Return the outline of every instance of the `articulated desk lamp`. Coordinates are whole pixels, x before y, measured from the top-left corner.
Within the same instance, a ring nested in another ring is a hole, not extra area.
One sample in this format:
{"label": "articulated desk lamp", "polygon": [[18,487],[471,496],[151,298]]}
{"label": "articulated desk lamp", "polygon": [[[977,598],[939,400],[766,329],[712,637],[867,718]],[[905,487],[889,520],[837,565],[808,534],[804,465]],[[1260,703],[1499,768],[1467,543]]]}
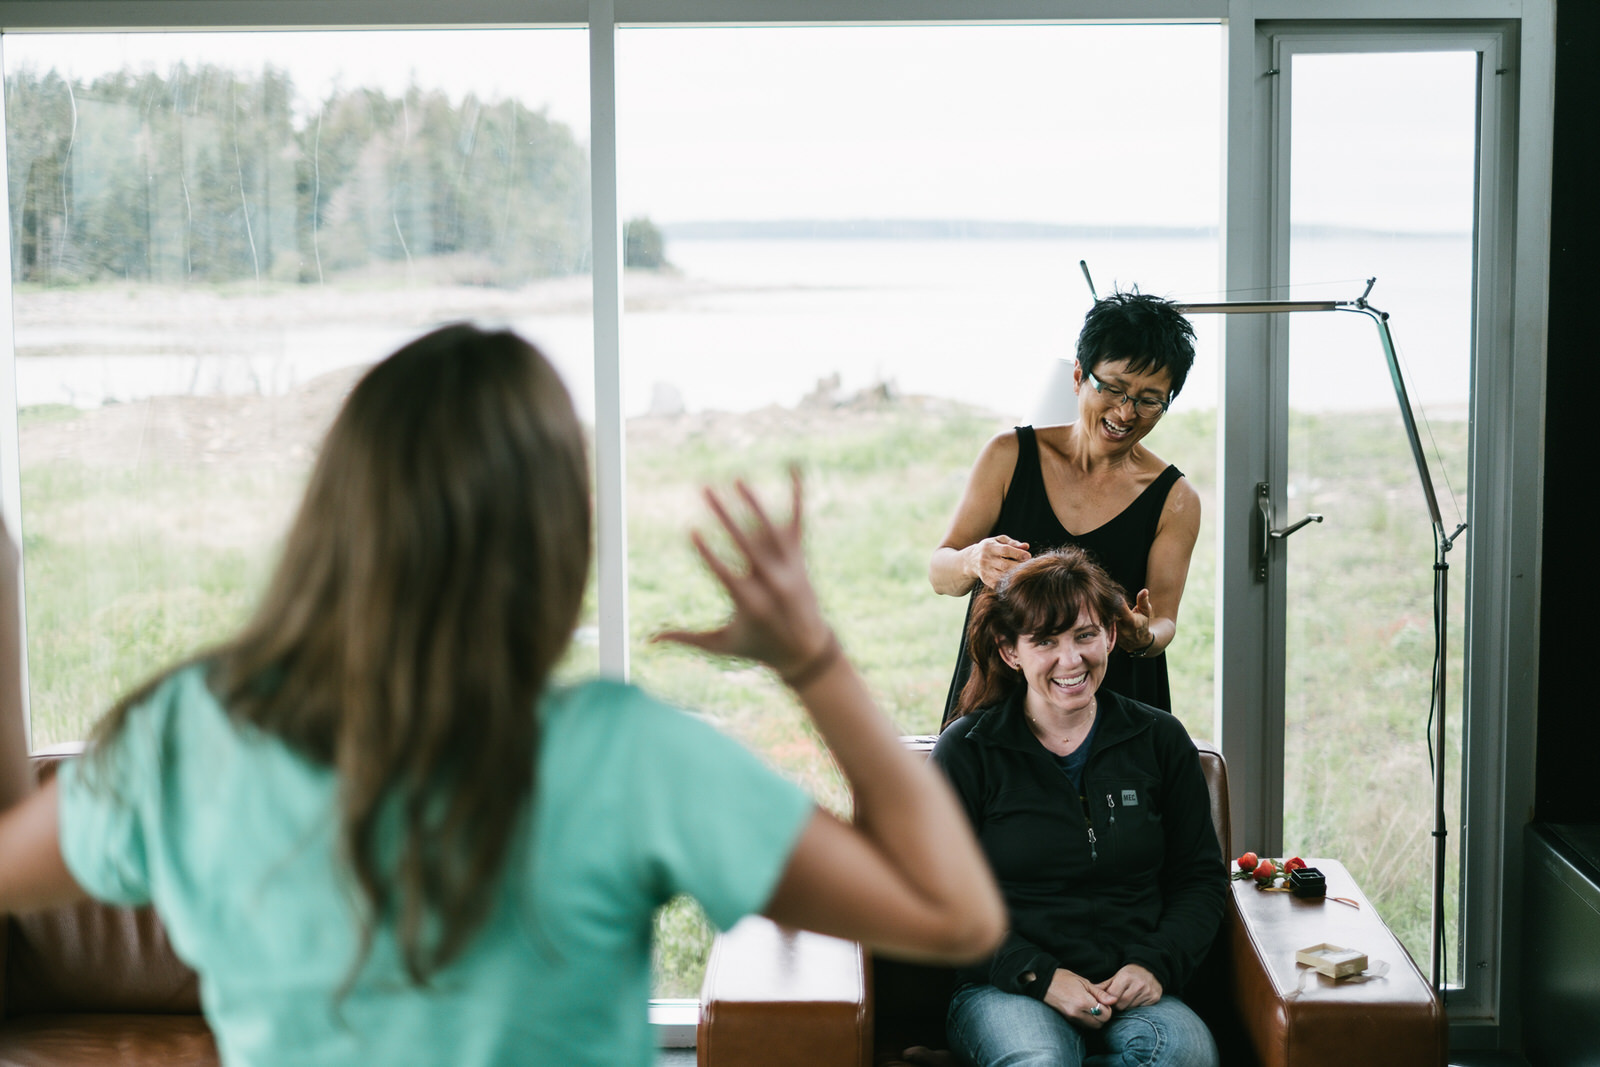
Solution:
{"label": "articulated desk lamp", "polygon": [[[1449,566],[1447,556],[1455,541],[1468,527],[1463,523],[1447,536],[1388,323],[1388,314],[1372,307],[1366,300],[1377,280],[1372,277],[1359,297],[1352,301],[1278,300],[1253,300],[1179,304],[1184,314],[1258,314],[1341,311],[1361,313],[1371,318],[1377,328],[1394,391],[1428,507],[1434,535],[1435,551],[1433,594],[1435,630],[1435,648],[1430,715],[1432,730],[1430,761],[1434,782],[1434,863],[1432,892],[1431,979],[1435,991],[1443,998],[1444,881],[1446,835],[1443,762],[1445,749],[1446,611]],[[1271,529],[1269,502],[1260,499],[1263,552],[1270,540],[1282,540],[1307,523],[1323,521],[1320,515],[1310,516],[1284,529]],[[1086,262],[1079,262],[1092,296],[1098,300]]]}

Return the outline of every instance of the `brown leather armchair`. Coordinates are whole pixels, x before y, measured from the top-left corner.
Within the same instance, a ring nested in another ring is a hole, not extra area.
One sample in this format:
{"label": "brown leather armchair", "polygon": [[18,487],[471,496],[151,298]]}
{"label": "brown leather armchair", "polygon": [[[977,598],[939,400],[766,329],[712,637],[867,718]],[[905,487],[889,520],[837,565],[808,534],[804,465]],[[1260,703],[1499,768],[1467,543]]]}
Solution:
{"label": "brown leather armchair", "polygon": [[[1219,939],[1186,994],[1216,1035],[1225,1067],[1335,1067],[1357,1062],[1374,1067],[1444,1067],[1447,1055],[1447,1029],[1442,1004],[1337,860],[1312,860],[1328,877],[1329,895],[1350,897],[1359,909],[1334,901],[1299,900],[1286,893],[1260,893],[1248,882],[1234,882]],[[716,938],[702,991],[697,1041],[700,1067],[847,1067],[885,1067],[899,1063],[899,1051],[912,1044],[944,1047],[943,1012],[953,984],[953,971],[875,959],[855,943],[785,928],[753,916]],[[1336,982],[1294,963],[1295,950],[1326,942],[1362,949],[1372,961],[1366,974]],[[1220,752],[1207,742],[1196,741],[1223,852],[1232,856],[1226,765]],[[931,750],[932,738],[912,740],[913,748]]]}
{"label": "brown leather armchair", "polygon": [[[126,1067],[212,1067],[220,1061],[211,1033],[200,1013],[197,976],[174,955],[160,922],[151,909],[123,909],[87,902],[21,916],[0,918],[0,1067],[100,1067],[111,1063]],[[33,763],[42,780],[54,772],[59,757],[35,756]]]}

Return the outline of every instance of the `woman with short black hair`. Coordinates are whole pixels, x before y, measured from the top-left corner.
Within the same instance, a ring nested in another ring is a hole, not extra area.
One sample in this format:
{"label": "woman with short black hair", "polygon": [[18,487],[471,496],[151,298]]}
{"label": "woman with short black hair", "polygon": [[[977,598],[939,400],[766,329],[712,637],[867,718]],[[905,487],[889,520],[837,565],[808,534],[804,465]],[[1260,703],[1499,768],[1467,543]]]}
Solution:
{"label": "woman with short black hair", "polygon": [[[958,596],[993,587],[1002,575],[1030,557],[1069,543],[1086,549],[1121,588],[1117,610],[1118,638],[1104,681],[1109,689],[1170,712],[1172,701],[1164,653],[1176,636],[1178,615],[1200,522],[1200,498],[1180,470],[1151,452],[1144,442],[1182,388],[1194,359],[1194,330],[1174,303],[1136,290],[1098,300],[1086,317],[1077,342],[1074,375],[1079,417],[1064,425],[1016,428],[994,436],[980,452],[947,532],[930,559],[929,578],[937,593]],[[964,630],[943,719],[952,722],[970,667]]]}

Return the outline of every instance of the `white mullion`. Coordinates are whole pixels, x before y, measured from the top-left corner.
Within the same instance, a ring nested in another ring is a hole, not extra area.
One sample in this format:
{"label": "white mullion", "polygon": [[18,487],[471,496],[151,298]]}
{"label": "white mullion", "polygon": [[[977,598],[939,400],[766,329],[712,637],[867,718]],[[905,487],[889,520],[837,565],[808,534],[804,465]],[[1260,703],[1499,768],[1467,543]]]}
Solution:
{"label": "white mullion", "polygon": [[617,22],[627,25],[663,26],[677,24],[711,25],[717,24],[781,26],[898,24],[917,25],[971,22],[985,24],[1044,24],[1060,22],[1216,22],[1228,15],[1228,0],[995,0],[617,0]]}
{"label": "white mullion", "polygon": [[599,668],[603,675],[625,680],[629,673],[625,467],[625,424],[622,417],[621,380],[622,245],[618,211],[614,0],[589,0],[591,209],[592,213],[594,367],[595,403],[596,532],[599,626]]}
{"label": "white mullion", "polygon": [[[1245,15],[1248,20],[1326,19],[1389,21],[1400,19],[1515,19],[1521,7],[1536,8],[1547,0],[1342,0],[1336,5],[1323,0],[1228,0],[619,0],[613,21],[625,24],[864,24],[961,22],[1162,21],[1213,21]],[[468,26],[583,25],[589,10],[584,0],[457,0],[449,5],[430,0],[209,0],[0,0],[0,30],[99,30],[309,28],[381,26],[391,28]]]}
{"label": "white mullion", "polygon": [[[19,415],[17,406],[13,303],[14,281],[12,274],[10,212],[6,211],[0,219],[0,277],[7,278],[8,286],[4,299],[0,301],[0,511],[10,535],[22,550],[23,538],[20,496]],[[22,638],[20,652],[20,677],[24,732],[31,748],[31,731],[26,630],[25,566],[18,576],[18,633]],[[8,173],[4,108],[0,108],[0,177]],[[4,38],[0,35],[0,74],[4,73]]]}
{"label": "white mullion", "polygon": [[1500,22],[1501,29],[1381,27],[1349,33],[1298,21],[1279,40],[1273,65],[1287,70],[1294,54],[1383,51],[1476,51],[1482,56],[1476,234],[1471,530],[1464,542],[1468,568],[1463,690],[1451,697],[1452,706],[1465,699],[1462,745],[1462,818],[1449,829],[1460,849],[1459,907],[1462,968],[1450,999],[1452,1048],[1495,1047],[1503,1032],[1516,1030],[1517,1006],[1501,992],[1517,986],[1517,922],[1521,914],[1522,825],[1534,795],[1532,732],[1512,728],[1513,709],[1536,703],[1530,681],[1537,673],[1538,535],[1542,490],[1539,457],[1543,381],[1552,101],[1553,13],[1543,0],[1520,23]]}
{"label": "white mullion", "polygon": [[1324,0],[1255,0],[1255,16],[1260,21],[1340,21],[1379,24],[1398,21],[1477,20],[1504,20],[1518,17],[1523,0],[1338,0],[1337,4]]}
{"label": "white mullion", "polygon": [[[1266,460],[1271,434],[1271,381],[1266,369],[1273,316],[1229,315],[1223,319],[1224,355],[1219,372],[1217,532],[1218,586],[1215,657],[1217,732],[1228,763],[1234,838],[1275,855],[1282,832],[1282,717],[1274,724],[1271,716],[1267,585],[1254,581],[1253,541],[1257,510],[1256,483],[1270,479]],[[1250,0],[1235,0],[1226,31],[1226,138],[1223,228],[1223,282],[1227,293],[1271,295],[1271,126],[1275,76],[1266,74],[1271,62],[1267,42],[1258,35]]]}
{"label": "white mullion", "polygon": [[[1541,543],[1545,490],[1542,459],[1552,170],[1556,7],[1553,0],[1524,0],[1521,20],[1499,67],[1508,69],[1498,88],[1502,97],[1497,209],[1507,231],[1493,266],[1506,274],[1481,286],[1497,298],[1493,335],[1477,342],[1480,352],[1501,351],[1492,390],[1475,399],[1475,418],[1493,420],[1495,435],[1477,446],[1472,518],[1478,525],[1469,535],[1467,724],[1463,772],[1469,799],[1462,858],[1466,936],[1464,966],[1471,996],[1466,1004],[1452,1003],[1452,1041],[1468,1048],[1520,1032],[1519,976],[1539,963],[1521,958],[1525,832],[1535,797],[1535,712],[1538,707]],[[1498,1025],[1473,1028],[1473,1014]]]}
{"label": "white mullion", "polygon": [[[1448,830],[1461,854],[1457,886],[1445,888],[1458,899],[1459,988],[1449,997],[1453,1048],[1477,1044],[1468,1034],[1495,1023],[1494,1003],[1501,978],[1497,968],[1474,965],[1496,957],[1506,946],[1497,944],[1503,886],[1496,858],[1502,853],[1496,833],[1504,803],[1498,744],[1504,725],[1505,695],[1496,691],[1495,680],[1504,677],[1498,649],[1506,638],[1498,618],[1477,613],[1491,608],[1501,584],[1511,515],[1493,500],[1504,491],[1495,484],[1510,473],[1514,451],[1506,437],[1512,423],[1505,413],[1511,393],[1509,286],[1500,283],[1514,267],[1511,255],[1514,209],[1509,190],[1514,180],[1504,147],[1515,115],[1505,105],[1503,57],[1497,40],[1480,46],[1477,169],[1474,229],[1472,424],[1476,428],[1469,445],[1469,527],[1455,562],[1466,564],[1462,688],[1446,699],[1462,709],[1460,811]],[[1478,892],[1479,886],[1495,886],[1492,892]],[[1446,941],[1447,954],[1457,946]]]}
{"label": "white mullion", "polygon": [[378,28],[511,28],[532,25],[584,26],[588,13],[586,0],[457,0],[447,5],[431,0],[212,0],[203,4],[188,0],[19,0],[0,0],[0,29],[7,31],[92,31],[207,30]]}

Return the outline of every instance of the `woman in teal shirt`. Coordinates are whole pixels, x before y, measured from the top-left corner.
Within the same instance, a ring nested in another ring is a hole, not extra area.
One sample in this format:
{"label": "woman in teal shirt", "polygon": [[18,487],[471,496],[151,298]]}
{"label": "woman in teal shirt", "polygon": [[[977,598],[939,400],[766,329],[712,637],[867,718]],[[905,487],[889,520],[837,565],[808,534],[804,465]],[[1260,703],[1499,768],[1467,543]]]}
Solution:
{"label": "woman in teal shirt", "polygon": [[790,518],[774,521],[742,483],[743,525],[707,493],[737,557],[730,564],[694,542],[734,605],[723,627],[662,637],[771,666],[803,702],[855,790],[856,822],[838,821],[716,731],[619,682],[555,686],[548,679],[576,624],[589,565],[590,505],[582,431],[560,379],[540,354],[514,334],[454,325],[408,344],[361,379],[329,433],[261,607],[241,632],[120,700],[97,729],[86,756],[31,793],[20,705],[16,553],[7,536],[0,566],[0,913],[91,896],[114,904],[154,903],[179,954],[195,967],[224,1062],[238,1064],[387,1062],[644,1064],[651,1056],[646,1010],[652,912],[675,893],[690,892],[722,927],[752,911],[919,959],[972,959],[994,948],[1004,910],[959,808],[932,770],[902,750],[820,613],[803,565],[798,479]]}

